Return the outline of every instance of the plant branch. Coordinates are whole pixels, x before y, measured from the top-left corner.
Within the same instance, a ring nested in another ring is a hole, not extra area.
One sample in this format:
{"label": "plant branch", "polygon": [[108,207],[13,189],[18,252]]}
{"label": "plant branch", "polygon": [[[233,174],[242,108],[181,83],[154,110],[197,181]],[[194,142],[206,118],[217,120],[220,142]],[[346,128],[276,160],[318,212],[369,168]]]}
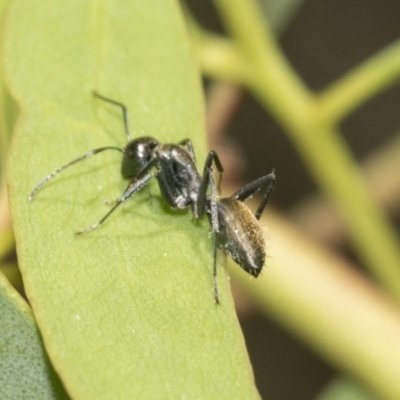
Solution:
{"label": "plant branch", "polygon": [[[392,172],[400,170],[400,134],[384,144],[367,158],[362,164],[362,173],[372,197],[383,209],[398,216],[400,209],[399,198],[400,200],[400,176]],[[291,218],[299,225],[310,235],[317,240],[331,246],[340,245],[346,238],[347,234],[344,222],[337,214],[330,203],[321,194],[315,194],[310,196],[299,204],[295,206],[291,213]]]}
{"label": "plant branch", "polygon": [[185,12],[188,26],[191,33],[192,44],[196,50],[198,60],[205,74],[209,74],[219,79],[227,80],[243,84],[248,83],[250,71],[243,59],[236,44],[230,40],[218,35],[209,33],[196,23],[188,11]]}
{"label": "plant branch", "polygon": [[338,123],[352,111],[378,93],[384,90],[396,81],[400,79],[400,41],[397,41],[345,75],[319,94],[316,101],[317,112],[327,121],[334,123]]}
{"label": "plant branch", "polygon": [[290,66],[278,47],[268,26],[264,25],[260,12],[253,1],[233,0],[214,0],[216,5],[219,10],[227,28],[239,46],[241,55],[247,62],[251,71],[249,86],[255,92],[261,85],[268,90],[264,90],[265,99],[268,103],[268,107],[287,129],[295,129],[296,125],[309,119],[313,109],[313,96]]}

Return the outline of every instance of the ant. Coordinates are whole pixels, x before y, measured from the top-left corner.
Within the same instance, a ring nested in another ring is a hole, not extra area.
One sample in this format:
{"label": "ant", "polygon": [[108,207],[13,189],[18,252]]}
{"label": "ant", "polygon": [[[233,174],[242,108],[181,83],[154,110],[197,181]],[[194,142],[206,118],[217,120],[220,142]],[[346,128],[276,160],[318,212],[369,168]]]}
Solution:
{"label": "ant", "polygon": [[[163,198],[171,208],[180,209],[191,208],[191,213],[196,220],[207,214],[214,237],[213,285],[215,303],[220,304],[217,285],[217,246],[221,247],[239,266],[252,276],[257,277],[264,266],[266,253],[262,229],[258,222],[272,192],[276,179],[274,171],[244,186],[231,196],[217,200],[213,168],[214,164],[220,176],[218,186],[223,172],[223,167],[216,152],[209,151],[201,176],[197,169],[194,149],[191,141],[186,139],[176,144],[162,144],[155,138],[146,136],[133,139],[129,129],[127,108],[124,104],[101,95],[94,91],[92,95],[121,109],[128,143],[124,148],[110,146],[94,149],[62,166],[45,177],[34,187],[29,196],[31,201],[42,186],[65,169],[81,161],[106,150],[117,150],[123,154],[121,169],[122,177],[131,180],[126,189],[110,210],[98,221],[77,234],[86,234],[98,227],[107,219],[116,208],[147,185],[151,179],[156,178]],[[264,188],[262,199],[254,216],[243,202]]]}

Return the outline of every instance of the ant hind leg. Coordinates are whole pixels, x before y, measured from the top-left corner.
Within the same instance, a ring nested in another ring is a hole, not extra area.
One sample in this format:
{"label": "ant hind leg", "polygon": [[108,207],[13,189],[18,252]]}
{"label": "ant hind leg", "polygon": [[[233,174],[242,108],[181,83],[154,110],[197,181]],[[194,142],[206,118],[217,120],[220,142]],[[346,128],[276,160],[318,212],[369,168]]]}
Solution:
{"label": "ant hind leg", "polygon": [[[219,172],[222,173],[223,169],[216,153],[210,151],[209,155],[205,164],[203,176],[198,196],[197,205],[198,216],[201,217],[206,211],[207,204],[209,204],[210,221],[213,234],[214,234],[213,269],[213,281],[214,297],[216,304],[220,304],[218,291],[217,274],[217,255],[219,227],[218,213],[218,209],[216,197],[216,188],[213,173],[211,166],[212,162],[214,161]],[[207,192],[208,187],[210,190],[210,194],[208,197]]]}
{"label": "ant hind leg", "polygon": [[266,189],[262,197],[262,199],[255,214],[256,219],[259,220],[264,210],[270,196],[274,187],[276,179],[275,171],[273,170],[271,173],[251,182],[237,191],[230,197],[236,199],[239,201],[243,202],[247,200],[251,196],[265,187]]}
{"label": "ant hind leg", "polygon": [[216,196],[215,181],[214,183],[212,164],[214,163],[218,172],[220,173],[217,189],[218,191],[221,181],[222,177],[223,169],[222,165],[216,152],[210,151],[207,157],[204,167],[203,174],[198,194],[196,207],[198,215],[197,217],[199,218],[204,215],[205,210],[206,206],[207,194],[207,189],[210,188],[212,196],[211,203],[211,213],[212,215],[213,203],[216,203]]}

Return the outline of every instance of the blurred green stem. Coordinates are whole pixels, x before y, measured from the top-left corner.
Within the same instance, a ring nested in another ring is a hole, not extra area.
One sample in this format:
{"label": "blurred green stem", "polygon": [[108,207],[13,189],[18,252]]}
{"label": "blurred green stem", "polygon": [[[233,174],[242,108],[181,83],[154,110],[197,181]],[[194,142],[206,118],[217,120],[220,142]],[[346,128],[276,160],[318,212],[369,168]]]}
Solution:
{"label": "blurred green stem", "polygon": [[196,44],[197,57],[201,60],[201,66],[204,73],[212,75],[220,79],[229,80],[239,83],[244,84],[248,82],[251,71],[248,67],[241,54],[238,47],[234,41],[215,34],[210,33],[202,28],[194,19],[186,7],[185,10],[185,15],[192,39]]}
{"label": "blurred green stem", "polygon": [[391,84],[400,79],[400,41],[397,41],[381,51],[345,75],[319,94],[317,101],[318,114],[327,121],[334,123],[338,123],[352,111],[373,96],[387,88]]}
{"label": "blurred green stem", "polygon": [[[395,46],[361,67],[317,97],[309,91],[287,62],[268,27],[265,23],[254,1],[248,0],[215,0],[215,3],[234,42],[228,41],[230,52],[225,51],[226,56],[219,64],[215,56],[210,64],[205,59],[208,53],[203,49],[212,43],[221,47],[222,39],[213,42],[212,36],[207,36],[207,40],[197,47],[203,50],[199,53],[201,63],[207,65],[207,71],[210,75],[235,80],[235,74],[227,72],[237,69],[249,71],[241,75],[237,83],[245,83],[286,130],[302,156],[305,163],[319,184],[333,201],[346,219],[348,228],[356,248],[366,265],[386,288],[400,301],[400,251],[397,237],[393,228],[370,197],[366,189],[357,164],[354,160],[347,146],[335,126],[342,116],[394,79],[400,68]],[[193,39],[201,42],[203,35],[196,35]],[[391,59],[390,67],[386,66]],[[387,77],[389,69],[392,73]]]}

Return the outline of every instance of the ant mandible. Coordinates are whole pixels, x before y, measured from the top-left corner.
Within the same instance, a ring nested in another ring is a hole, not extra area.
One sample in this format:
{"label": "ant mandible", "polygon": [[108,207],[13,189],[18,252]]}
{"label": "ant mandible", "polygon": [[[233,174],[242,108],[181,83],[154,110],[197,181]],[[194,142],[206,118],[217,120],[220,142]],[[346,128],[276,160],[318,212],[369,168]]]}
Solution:
{"label": "ant mandible", "polygon": [[[214,164],[221,177],[223,168],[217,154],[213,151],[209,151],[201,177],[196,167],[195,153],[191,141],[186,139],[176,144],[162,144],[154,137],[141,137],[133,140],[129,129],[127,108],[124,104],[101,95],[94,91],[94,96],[121,108],[128,144],[123,148],[110,146],[94,149],[62,166],[45,177],[34,187],[29,196],[31,201],[42,186],[65,169],[83,160],[106,150],[117,150],[123,154],[121,173],[124,178],[129,179],[130,183],[111,209],[98,221],[77,234],[85,234],[100,226],[118,206],[147,185],[152,178],[157,178],[162,197],[171,208],[180,209],[190,208],[195,219],[208,215],[214,238],[213,286],[215,303],[219,304],[217,281],[217,247],[221,247],[239,266],[254,277],[259,275],[265,263],[265,246],[262,229],[258,222],[272,192],[276,180],[274,171],[248,184],[229,197],[217,200],[213,169]],[[254,215],[243,202],[262,189],[265,189],[260,203]]]}

